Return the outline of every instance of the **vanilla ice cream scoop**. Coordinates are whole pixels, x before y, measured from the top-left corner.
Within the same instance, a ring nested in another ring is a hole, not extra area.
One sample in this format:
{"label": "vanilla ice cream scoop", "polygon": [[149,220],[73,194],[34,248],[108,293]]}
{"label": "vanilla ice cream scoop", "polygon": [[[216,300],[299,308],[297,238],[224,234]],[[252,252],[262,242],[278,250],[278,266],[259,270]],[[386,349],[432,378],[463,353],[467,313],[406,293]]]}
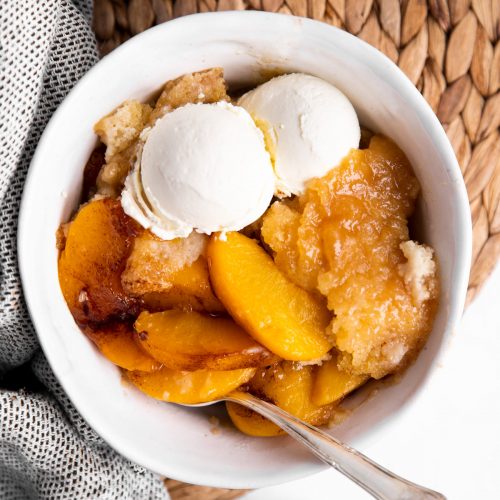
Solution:
{"label": "vanilla ice cream scoop", "polygon": [[175,110],[158,120],[147,136],[135,167],[128,177],[122,195],[122,205],[125,212],[162,239],[170,239],[187,236],[192,230],[208,234],[217,231],[238,231],[258,219],[268,207],[273,195],[275,182],[271,160],[265,146],[263,135],[250,116],[243,108],[223,102],[213,104],[189,104]]}
{"label": "vanilla ice cream scoop", "polygon": [[277,195],[300,194],[304,191],[306,182],[311,178],[320,177],[339,164],[342,158],[347,155],[350,149],[359,147],[360,127],[356,113],[351,103],[343,93],[331,84],[319,78],[304,74],[289,74],[274,78],[242,96],[237,103],[247,110],[264,133],[267,147],[271,154],[277,179]]}

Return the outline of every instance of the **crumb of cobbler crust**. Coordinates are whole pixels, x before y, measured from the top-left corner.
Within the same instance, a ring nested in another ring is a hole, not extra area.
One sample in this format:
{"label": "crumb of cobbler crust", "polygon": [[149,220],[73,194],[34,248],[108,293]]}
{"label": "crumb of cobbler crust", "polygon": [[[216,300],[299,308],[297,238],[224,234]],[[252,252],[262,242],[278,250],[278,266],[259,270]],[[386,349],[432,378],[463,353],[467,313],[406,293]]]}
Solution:
{"label": "crumb of cobbler crust", "polygon": [[320,366],[326,361],[330,360],[332,356],[330,353],[326,354],[320,358],[308,361],[300,361],[296,362],[299,367],[309,366],[313,365]]}
{"label": "crumb of cobbler crust", "polygon": [[337,407],[333,413],[332,416],[328,422],[327,425],[330,429],[339,425],[343,423],[347,418],[351,416],[352,412],[352,410],[339,407]]}
{"label": "crumb of cobbler crust", "polygon": [[148,104],[143,104],[137,101],[131,100],[123,103],[113,111],[98,121],[94,126],[94,130],[101,140],[107,147],[105,155],[106,161],[110,160],[112,156],[124,150],[132,144],[138,137],[151,115],[152,109]]}
{"label": "crumb of cobbler crust", "polygon": [[180,238],[166,241],[160,239],[148,231],[143,231],[134,241],[133,247],[121,277],[122,284],[125,290],[134,295],[141,295],[151,292],[159,291],[169,287],[172,273],[182,268],[189,266],[205,253],[208,236],[193,232],[186,238]]}
{"label": "crumb of cobbler crust", "polygon": [[407,262],[399,265],[399,271],[405,282],[406,286],[410,288],[415,302],[419,304],[429,299],[434,292],[435,282],[431,278],[435,275],[436,269],[436,265],[433,259],[433,251],[429,246],[421,245],[413,241],[409,240],[400,244],[400,248],[407,260]]}
{"label": "crumb of cobbler crust", "polygon": [[209,419],[209,421],[211,425],[210,432],[215,435],[219,434],[221,432],[220,425],[220,421],[218,417],[214,416],[210,416]]}
{"label": "crumb of cobbler crust", "polygon": [[71,222],[67,222],[69,223],[64,223],[60,225],[56,233],[56,246],[59,251],[65,250],[64,249],[66,242],[66,240]]}

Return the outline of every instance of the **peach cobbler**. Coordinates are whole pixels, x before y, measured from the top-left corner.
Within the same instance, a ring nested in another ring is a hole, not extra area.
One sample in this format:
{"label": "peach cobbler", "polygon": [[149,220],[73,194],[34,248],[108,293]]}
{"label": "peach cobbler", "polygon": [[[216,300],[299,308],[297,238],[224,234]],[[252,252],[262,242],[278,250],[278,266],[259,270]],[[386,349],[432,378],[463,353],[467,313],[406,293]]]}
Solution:
{"label": "peach cobbler", "polygon": [[[436,313],[439,284],[434,250],[411,239],[408,227],[420,188],[406,155],[388,138],[361,129],[354,109],[346,96],[329,83],[309,75],[295,74],[278,76],[237,98],[230,97],[220,67],[186,75],[166,83],[159,96],[147,102],[126,101],[94,125],[101,143],[93,152],[84,170],[82,203],[70,222],[62,224],[58,232],[60,287],[74,319],[103,355],[122,369],[126,379],[149,396],[174,403],[201,403],[219,398],[237,389],[251,392],[316,426],[331,423],[344,397],[370,380],[400,372],[413,361],[427,339]],[[236,428],[252,436],[272,436],[282,433],[275,425],[247,409],[227,402],[228,413]]]}

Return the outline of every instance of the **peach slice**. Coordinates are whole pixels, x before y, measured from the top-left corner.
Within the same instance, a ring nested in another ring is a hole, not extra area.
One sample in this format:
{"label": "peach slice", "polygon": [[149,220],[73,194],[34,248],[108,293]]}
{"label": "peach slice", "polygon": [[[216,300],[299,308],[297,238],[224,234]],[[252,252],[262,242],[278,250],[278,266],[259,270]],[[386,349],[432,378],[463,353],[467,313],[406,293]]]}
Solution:
{"label": "peach slice", "polygon": [[203,370],[191,372],[170,370],[169,368],[164,367],[157,371],[147,373],[135,371],[126,373],[127,378],[144,393],[159,400],[184,404],[196,404],[215,400],[229,393],[249,381],[255,372],[255,367],[229,371],[207,371]]}
{"label": "peach slice", "polygon": [[287,360],[315,360],[325,355],[332,348],[324,333],[331,315],[325,306],[309,293],[291,282],[277,267],[271,258],[255,241],[239,233],[231,232],[223,237],[214,234],[210,240],[207,251],[211,281],[216,294],[233,318],[245,328],[255,339],[277,355]]}
{"label": "peach slice", "polygon": [[315,366],[303,365],[293,362],[283,361],[270,367],[259,369],[250,382],[250,392],[263,396],[284,410],[314,425],[326,424],[332,415],[333,409],[332,405],[321,406],[314,403],[311,399],[311,394],[314,379],[313,375]]}
{"label": "peach slice", "polygon": [[170,369],[177,370],[193,371],[202,369],[217,370],[232,370],[243,368],[266,366],[276,362],[278,358],[258,343],[231,319],[205,316],[196,312],[186,312],[174,310],[150,314],[145,311],[141,313],[135,323],[137,343],[150,355]]}
{"label": "peach slice", "polygon": [[[313,425],[322,425],[327,423],[334,414],[335,405],[317,406],[311,399],[311,392],[313,385],[313,366],[302,366],[298,363],[283,361],[268,368],[259,369],[249,383],[249,391],[266,400],[270,401],[291,414]],[[273,423],[264,421],[253,412],[245,412],[239,411],[227,404],[229,414],[235,426],[243,432],[255,436],[271,436],[281,434],[281,430]]]}
{"label": "peach slice", "polygon": [[138,230],[137,224],[123,212],[120,201],[111,199],[101,199],[84,205],[70,224],[64,246],[59,259],[59,279],[62,292],[73,316],[80,325],[103,322],[108,320],[125,318],[137,312],[138,301],[126,294],[122,287],[120,278],[133,240]]}
{"label": "peach slice", "polygon": [[226,402],[226,408],[232,422],[238,430],[248,435],[258,437],[272,437],[285,434],[285,432],[269,420],[257,413],[239,404],[231,402]]}
{"label": "peach slice", "polygon": [[85,327],[84,332],[96,345],[102,354],[109,360],[118,366],[127,370],[133,370],[146,372],[150,372],[161,368],[161,364],[147,354],[141,349],[137,345],[134,339],[134,331],[132,327],[125,323],[114,323],[101,328],[96,328]]}
{"label": "peach slice", "polygon": [[354,375],[338,369],[336,355],[333,358],[325,362],[316,369],[312,391],[311,395],[313,403],[317,405],[326,405],[332,403],[337,402],[354,390],[359,387],[367,381],[370,377],[363,375]]}

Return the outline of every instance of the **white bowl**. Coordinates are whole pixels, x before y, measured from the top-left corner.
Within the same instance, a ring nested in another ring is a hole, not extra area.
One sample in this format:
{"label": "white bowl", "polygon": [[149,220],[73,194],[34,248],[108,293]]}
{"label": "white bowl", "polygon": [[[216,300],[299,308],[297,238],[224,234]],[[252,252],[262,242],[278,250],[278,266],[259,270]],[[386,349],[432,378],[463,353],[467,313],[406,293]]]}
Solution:
{"label": "white bowl", "polygon": [[390,434],[391,422],[411,408],[414,394],[431,382],[430,375],[437,352],[462,315],[471,257],[471,230],[469,206],[463,180],[452,149],[439,122],[423,98],[401,71],[379,52],[353,36],[322,23],[305,19],[259,12],[228,12],[188,16],[156,27],[128,41],[96,65],[75,87],[54,115],[41,138],[29,172],[22,203],[19,230],[19,262],[27,303],[44,351],[58,379],[82,416],[111,446],[131,460],[163,475],[188,482],[230,488],[255,488],[296,479],[318,471],[324,467],[290,438],[265,439],[248,437],[225,425],[218,434],[212,433],[207,415],[224,415],[220,408],[190,409],[159,402],[122,383],[119,370],[101,355],[75,324],[60,291],[57,274],[56,228],[70,217],[78,202],[84,165],[97,140],[91,129],[97,120],[127,98],[143,99],[167,81],[184,73],[222,65],[229,82],[234,85],[251,84],[273,69],[311,73],[335,84],[350,98],[363,124],[392,138],[406,152],[422,185],[422,238],[436,249],[440,264],[442,287],[441,304],[431,336],[424,351],[399,384],[385,389],[355,412],[353,416],[332,433],[362,449],[367,442],[386,438]]}

